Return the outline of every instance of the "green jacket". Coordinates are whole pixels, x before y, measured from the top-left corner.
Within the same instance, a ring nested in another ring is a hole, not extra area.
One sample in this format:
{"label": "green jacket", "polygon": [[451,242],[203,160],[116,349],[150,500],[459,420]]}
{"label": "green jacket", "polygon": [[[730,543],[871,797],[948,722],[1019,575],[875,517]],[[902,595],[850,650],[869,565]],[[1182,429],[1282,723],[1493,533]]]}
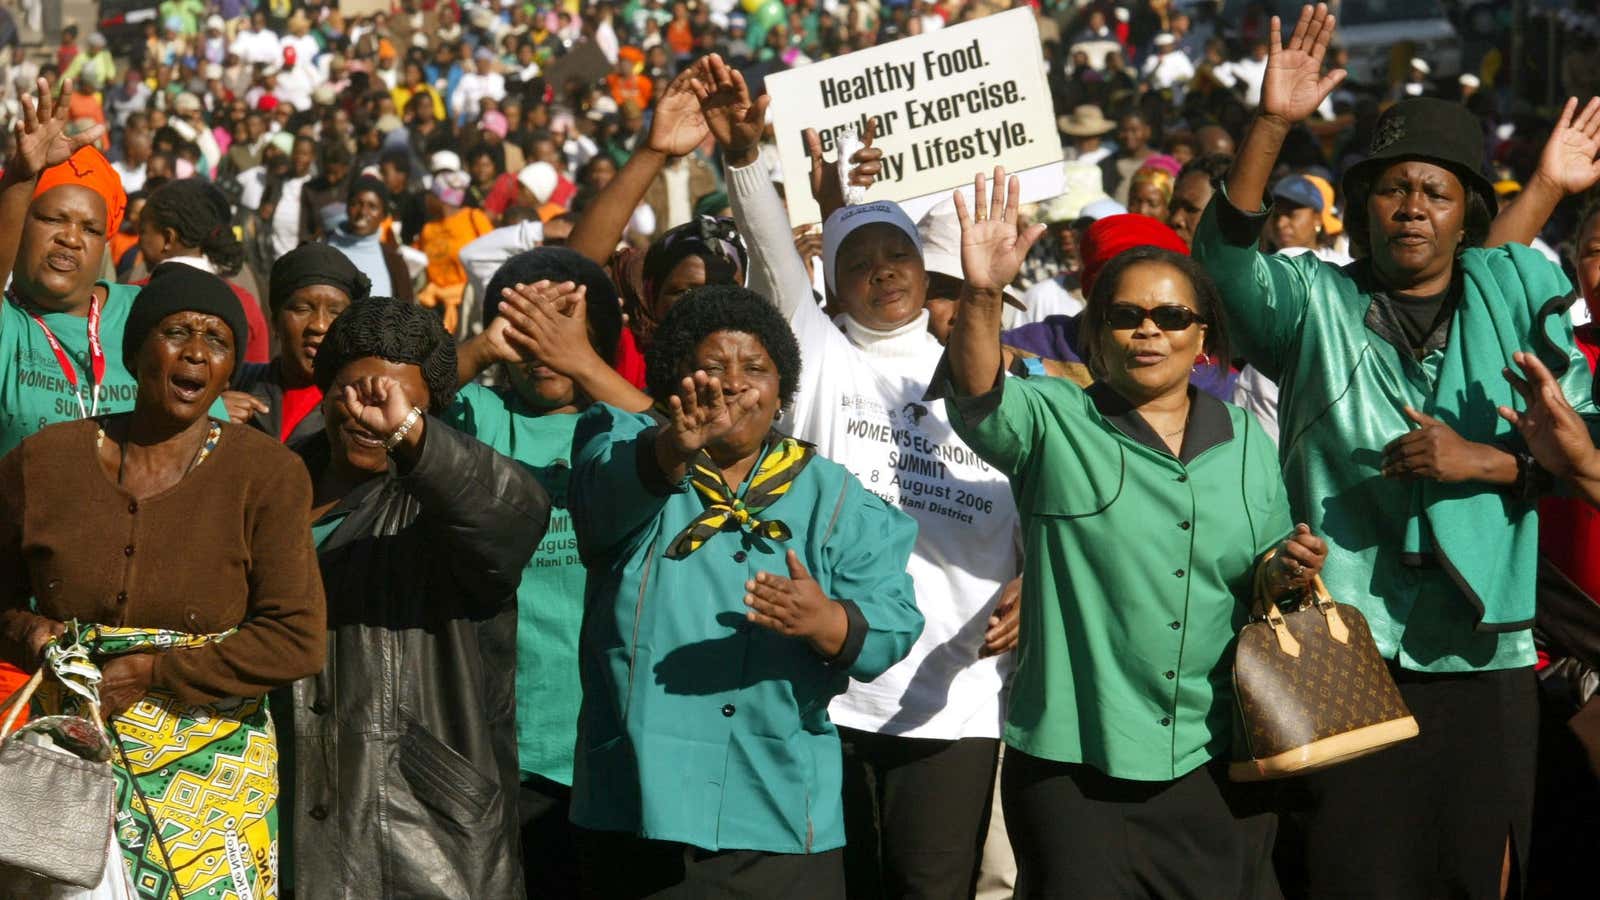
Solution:
{"label": "green jacket", "polygon": [[[1365,261],[1337,268],[1308,254],[1290,258],[1256,252],[1263,215],[1241,213],[1220,189],[1198,226],[1192,253],[1218,282],[1233,350],[1280,384],[1280,455],[1293,513],[1331,543],[1324,579],[1335,597],[1363,611],[1384,654],[1415,670],[1456,671],[1529,665],[1534,657],[1527,631],[1534,616],[1537,534],[1536,506],[1495,485],[1385,479],[1380,472],[1382,449],[1415,426],[1403,413],[1407,405],[1440,419],[1472,442],[1517,445],[1515,431],[1497,415],[1497,407],[1521,405],[1501,373],[1517,350],[1535,350],[1535,318],[1546,301],[1572,293],[1560,269],[1523,245],[1464,250],[1456,264],[1462,292],[1443,345],[1417,359],[1372,294],[1381,290]],[[1567,398],[1581,414],[1594,414],[1587,363],[1575,346],[1570,324],[1561,316],[1555,340],[1571,364],[1561,381]]]}
{"label": "green jacket", "polygon": [[1004,732],[1006,744],[1036,757],[1091,766],[1118,779],[1169,781],[1229,752],[1232,734],[1231,646],[1248,613],[1257,559],[1291,531],[1288,504],[1270,440],[1248,413],[1191,387],[1191,410],[1180,454],[1175,458],[1150,425],[1104,382],[1084,390],[1064,378],[1007,378],[985,395],[947,400],[954,429],[982,458],[1008,475],[1023,521],[1025,552],[1020,640]]}
{"label": "green jacket", "polygon": [[[917,534],[914,521],[867,491],[846,469],[816,456],[761,517],[788,525],[790,540],[772,540],[739,530],[722,530],[682,559],[668,559],[666,547],[705,508],[686,480],[668,485],[654,458],[652,418],[599,404],[580,417],[574,440],[570,509],[581,555],[589,569],[580,659],[583,694],[573,781],[572,821],[585,828],[621,832],[713,850],[742,849],[781,853],[822,852],[844,845],[841,748],[827,706],[852,678],[871,680],[905,656],[923,628],[906,567]],[[850,633],[840,657],[825,661],[804,642],[747,623],[744,583],[761,571],[788,576],[785,552],[792,548],[826,594],[846,605]]]}

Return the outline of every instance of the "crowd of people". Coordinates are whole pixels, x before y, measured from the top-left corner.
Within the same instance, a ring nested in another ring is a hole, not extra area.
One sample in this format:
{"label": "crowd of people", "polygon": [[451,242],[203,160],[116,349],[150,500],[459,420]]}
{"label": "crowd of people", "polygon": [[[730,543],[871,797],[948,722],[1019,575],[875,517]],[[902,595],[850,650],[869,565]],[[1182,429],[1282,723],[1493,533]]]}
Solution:
{"label": "crowd of people", "polygon": [[[804,897],[1568,897],[1600,837],[1600,454],[1594,393],[1600,273],[1600,97],[1539,116],[1483,70],[1441,80],[1421,56],[1399,61],[1390,84],[1351,83],[1330,10],[1174,2],[650,0],[533,3],[408,0],[359,14],[321,0],[165,0],[140,34],[64,31],[42,54],[0,27],[0,271],[0,699],[43,670],[26,739],[67,744],[59,716],[99,716],[119,791],[104,873],[131,897]],[[871,133],[840,170],[813,140],[808,173],[778,165],[765,76],[1017,7],[1032,7],[1061,139],[1063,194],[1033,204],[998,166],[915,219],[895,201],[846,202],[884,173]],[[1293,603],[1318,583],[1362,614],[1420,734],[1386,751],[1281,782],[1238,783],[1232,648],[1257,601]],[[0,896],[41,889],[0,854]],[[822,225],[790,222],[788,191],[814,197]]]}

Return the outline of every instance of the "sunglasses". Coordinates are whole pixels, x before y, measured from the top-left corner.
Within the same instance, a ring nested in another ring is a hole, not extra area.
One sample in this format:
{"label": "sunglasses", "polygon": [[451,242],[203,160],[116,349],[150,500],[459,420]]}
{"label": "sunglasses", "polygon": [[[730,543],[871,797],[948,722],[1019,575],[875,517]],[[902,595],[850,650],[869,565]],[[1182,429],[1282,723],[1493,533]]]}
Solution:
{"label": "sunglasses", "polygon": [[1136,330],[1148,319],[1160,330],[1170,332],[1184,331],[1196,323],[1204,323],[1203,318],[1192,309],[1179,305],[1165,305],[1147,308],[1125,303],[1115,303],[1108,309],[1105,322],[1114,330]]}

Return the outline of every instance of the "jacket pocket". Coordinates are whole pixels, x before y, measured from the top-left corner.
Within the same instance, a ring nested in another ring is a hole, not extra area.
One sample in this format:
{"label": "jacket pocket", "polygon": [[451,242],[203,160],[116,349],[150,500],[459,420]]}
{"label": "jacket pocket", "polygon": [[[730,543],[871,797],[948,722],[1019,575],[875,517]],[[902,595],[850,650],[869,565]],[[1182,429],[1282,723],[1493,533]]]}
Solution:
{"label": "jacket pocket", "polygon": [[397,752],[399,771],[420,803],[445,820],[466,828],[481,822],[490,810],[499,791],[497,784],[481,775],[472,763],[441,741],[420,724],[408,717],[402,717],[405,725]]}
{"label": "jacket pocket", "polygon": [[1066,474],[1059,471],[1054,473],[1036,472],[1029,480],[1029,496],[1019,499],[1019,506],[1031,516],[1058,519],[1089,518],[1106,512],[1121,495],[1126,477],[1126,451],[1119,451],[1116,461]]}

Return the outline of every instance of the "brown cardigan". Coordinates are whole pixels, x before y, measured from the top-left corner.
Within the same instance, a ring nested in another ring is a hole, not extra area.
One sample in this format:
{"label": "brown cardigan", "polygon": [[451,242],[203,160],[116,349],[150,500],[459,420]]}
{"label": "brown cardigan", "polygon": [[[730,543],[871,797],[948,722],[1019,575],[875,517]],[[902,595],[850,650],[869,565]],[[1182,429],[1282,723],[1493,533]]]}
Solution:
{"label": "brown cardigan", "polygon": [[325,614],[323,587],[309,526],[312,485],[298,456],[255,429],[225,423],[214,451],[170,490],[138,502],[113,481],[97,459],[95,421],[85,420],[50,426],[30,437],[0,461],[0,655],[30,671],[35,665],[23,644],[30,595],[37,598],[38,614],[54,619],[208,634],[239,628],[229,638],[203,647],[157,653],[152,685],[173,692],[185,703],[208,703],[227,697],[253,697],[321,670],[324,658]]}

